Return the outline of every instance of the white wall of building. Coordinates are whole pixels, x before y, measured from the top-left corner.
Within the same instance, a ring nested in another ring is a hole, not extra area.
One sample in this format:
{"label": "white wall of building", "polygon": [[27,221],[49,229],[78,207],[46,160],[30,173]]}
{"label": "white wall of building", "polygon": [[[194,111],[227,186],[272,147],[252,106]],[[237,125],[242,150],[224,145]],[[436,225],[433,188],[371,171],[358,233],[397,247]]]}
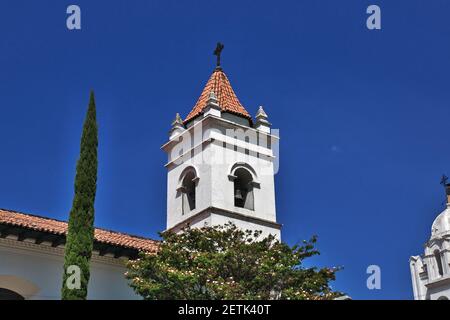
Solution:
{"label": "white wall of building", "polygon": [[[25,242],[20,242],[16,240],[7,238],[5,239],[0,239],[0,288],[5,288],[16,292],[28,299],[60,299],[61,295],[62,277],[64,256],[63,248],[60,247],[54,248],[49,245],[43,244],[37,245],[33,243]],[[128,285],[127,281],[124,276],[126,269],[123,260],[113,258],[104,256],[102,257],[94,254],[91,263],[91,275],[88,290],[88,299],[140,299]]]}
{"label": "white wall of building", "polygon": [[223,225],[229,222],[231,222],[238,226],[244,230],[258,230],[262,231],[260,238],[264,238],[271,234],[275,236],[277,239],[281,239],[281,233],[280,229],[276,229],[272,226],[270,226],[260,223],[256,223],[252,221],[241,218],[235,218],[219,214],[212,214],[211,219],[213,225]]}
{"label": "white wall of building", "polygon": [[446,299],[450,300],[450,204],[447,204],[447,208],[437,217],[433,223],[431,230],[431,236],[425,245],[424,255],[418,256],[414,256],[410,258],[410,268],[412,280],[412,284],[415,300],[433,300]]}

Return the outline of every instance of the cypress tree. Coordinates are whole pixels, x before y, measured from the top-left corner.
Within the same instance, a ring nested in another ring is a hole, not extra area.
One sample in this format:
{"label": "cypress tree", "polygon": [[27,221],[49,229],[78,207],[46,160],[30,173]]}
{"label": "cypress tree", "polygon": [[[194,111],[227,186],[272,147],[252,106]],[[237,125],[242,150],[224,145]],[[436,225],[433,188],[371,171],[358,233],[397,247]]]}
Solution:
{"label": "cypress tree", "polygon": [[62,287],[62,300],[79,300],[86,299],[87,295],[87,289],[90,276],[90,262],[92,253],[94,237],[94,205],[96,192],[98,159],[97,161],[98,133],[96,118],[96,111],[94,94],[91,90],[89,105],[84,124],[80,147],[80,155],[77,163],[74,190],[74,196],[69,218],[65,249],[63,282]]}

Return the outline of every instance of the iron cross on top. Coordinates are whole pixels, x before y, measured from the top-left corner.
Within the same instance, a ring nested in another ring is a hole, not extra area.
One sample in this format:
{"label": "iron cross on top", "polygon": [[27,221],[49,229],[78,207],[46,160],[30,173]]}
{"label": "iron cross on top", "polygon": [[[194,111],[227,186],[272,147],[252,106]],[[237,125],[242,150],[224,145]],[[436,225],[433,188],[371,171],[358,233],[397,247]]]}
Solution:
{"label": "iron cross on top", "polygon": [[448,177],[444,175],[443,175],[441,179],[441,182],[440,182],[444,187],[447,186]]}
{"label": "iron cross on top", "polygon": [[215,50],[213,54],[217,56],[217,67],[220,67],[220,63],[221,53],[224,47],[224,45],[222,43],[218,42]]}

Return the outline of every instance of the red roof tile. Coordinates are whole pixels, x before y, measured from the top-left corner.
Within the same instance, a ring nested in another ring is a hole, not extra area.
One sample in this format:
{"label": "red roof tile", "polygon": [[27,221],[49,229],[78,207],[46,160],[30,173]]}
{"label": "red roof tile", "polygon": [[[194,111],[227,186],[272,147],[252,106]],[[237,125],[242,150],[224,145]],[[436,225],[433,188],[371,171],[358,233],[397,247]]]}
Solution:
{"label": "red roof tile", "polygon": [[[38,231],[50,233],[58,235],[66,235],[67,229],[67,222],[57,220],[8,210],[0,209],[0,224],[4,224],[12,226],[20,227]],[[95,228],[95,240],[102,243],[139,250],[153,252],[157,250],[158,245],[158,241],[117,232],[110,231],[105,229]]]}
{"label": "red roof tile", "polygon": [[251,116],[245,109],[238,99],[226,75],[220,67],[217,67],[214,71],[203,90],[197,102],[190,113],[189,113],[184,122],[186,123],[201,114],[206,106],[211,91],[213,91],[218,99],[218,103],[221,108],[222,112],[228,112],[245,117],[251,120]]}

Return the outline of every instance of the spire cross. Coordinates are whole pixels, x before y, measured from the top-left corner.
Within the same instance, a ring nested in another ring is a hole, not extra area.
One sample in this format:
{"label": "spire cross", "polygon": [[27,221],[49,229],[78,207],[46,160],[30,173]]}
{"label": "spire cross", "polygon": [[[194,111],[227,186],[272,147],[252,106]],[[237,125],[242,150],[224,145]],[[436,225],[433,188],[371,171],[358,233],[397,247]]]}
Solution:
{"label": "spire cross", "polygon": [[224,48],[224,45],[222,43],[218,42],[215,50],[213,54],[217,56],[217,67],[221,67],[220,66],[221,53]]}
{"label": "spire cross", "polygon": [[440,183],[441,184],[445,187],[447,186],[447,182],[449,178],[447,176],[443,175],[442,176]]}

